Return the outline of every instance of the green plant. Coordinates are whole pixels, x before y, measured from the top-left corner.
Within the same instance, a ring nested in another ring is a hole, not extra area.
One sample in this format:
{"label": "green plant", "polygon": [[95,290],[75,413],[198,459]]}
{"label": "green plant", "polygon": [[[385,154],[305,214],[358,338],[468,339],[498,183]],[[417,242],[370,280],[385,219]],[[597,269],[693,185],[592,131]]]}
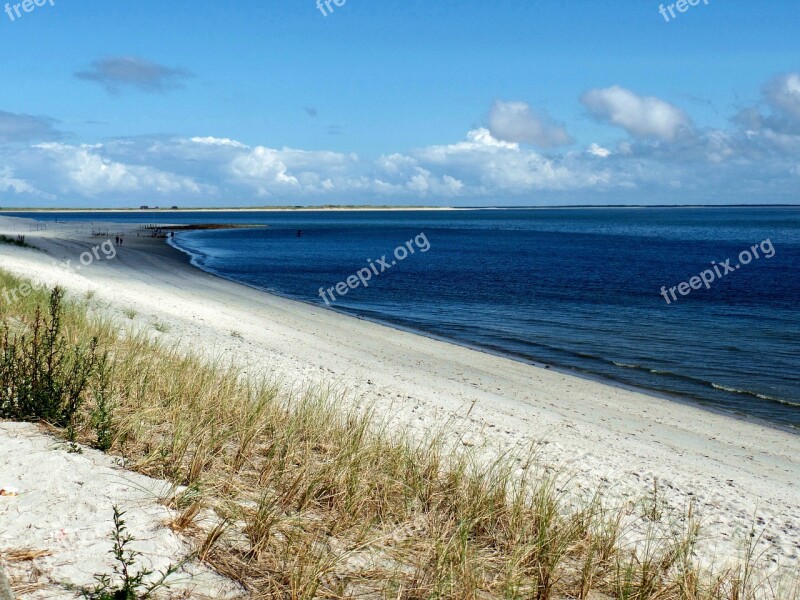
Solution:
{"label": "green plant", "polygon": [[658,522],[662,519],[665,507],[667,503],[663,496],[663,490],[659,490],[659,482],[657,476],[653,481],[652,493],[641,500],[643,517],[652,522]]}
{"label": "green plant", "polygon": [[23,247],[34,248],[25,241],[25,235],[18,235],[14,238],[4,235],[0,235],[0,243],[8,244]]}
{"label": "green plant", "polygon": [[113,548],[110,552],[114,555],[115,563],[113,581],[111,576],[104,574],[93,577],[98,582],[92,590],[85,589],[81,590],[82,597],[91,600],[145,600],[152,597],[157,590],[166,586],[166,580],[178,570],[181,566],[172,564],[164,571],[159,573],[160,577],[151,583],[146,582],[154,572],[141,567],[135,565],[141,555],[129,547],[135,541],[134,537],[128,533],[124,518],[125,513],[114,506],[114,529],[111,535],[113,542]]}
{"label": "green plant", "polygon": [[75,441],[74,419],[98,362],[98,341],[96,337],[83,344],[68,345],[62,325],[64,291],[57,287],[52,290],[49,301],[49,319],[43,316],[41,307],[37,306],[32,324],[20,333],[12,335],[9,325],[5,322],[0,349],[0,417],[28,421],[43,420],[59,427],[67,427],[69,441]]}

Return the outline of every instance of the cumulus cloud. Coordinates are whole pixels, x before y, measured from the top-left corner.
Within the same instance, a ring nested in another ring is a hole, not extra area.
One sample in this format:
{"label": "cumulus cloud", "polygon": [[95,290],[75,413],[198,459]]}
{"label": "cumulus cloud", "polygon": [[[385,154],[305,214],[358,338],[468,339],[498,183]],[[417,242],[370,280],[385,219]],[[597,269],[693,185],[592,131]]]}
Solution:
{"label": "cumulus cloud", "polygon": [[288,148],[276,149],[260,146],[256,146],[236,155],[226,167],[234,182],[255,190],[259,196],[272,196],[276,194],[296,194],[300,195],[334,191],[344,191],[351,188],[352,184],[349,180],[359,173],[357,155],[325,151],[306,151]]}
{"label": "cumulus cloud", "polygon": [[185,80],[194,75],[186,69],[166,67],[142,58],[130,56],[104,58],[93,62],[89,69],[75,73],[76,78],[101,84],[110,94],[115,95],[126,89],[137,89],[144,92],[155,93],[164,93],[171,90],[182,88]]}
{"label": "cumulus cloud", "polygon": [[589,147],[586,152],[591,155],[602,158],[607,158],[613,153],[608,149],[600,146],[596,143],[592,143]]}
{"label": "cumulus cloud", "polygon": [[623,128],[631,135],[637,138],[655,138],[669,141],[675,139],[681,131],[692,129],[691,121],[686,113],[673,105],[655,97],[640,96],[631,91],[619,86],[614,86],[606,88],[589,90],[581,97],[581,101],[591,115],[600,121],[609,123]]}
{"label": "cumulus cloud", "polygon": [[765,95],[767,100],[771,107],[796,119],[800,120],[800,72],[793,72],[776,77],[765,86]]}
{"label": "cumulus cloud", "polygon": [[57,143],[45,143],[35,146],[44,156],[49,163],[54,173],[59,176],[58,183],[59,190],[63,193],[76,193],[90,198],[113,193],[120,193],[129,195],[144,194],[157,194],[164,195],[188,193],[192,194],[209,193],[213,188],[199,185],[190,178],[162,171],[149,165],[133,165],[114,161],[102,155],[103,145],[94,146],[84,145],[79,146]]}
{"label": "cumulus cloud", "polygon": [[462,198],[466,199],[495,194],[521,194],[546,190],[582,189],[607,179],[607,174],[582,171],[579,165],[572,167],[523,148],[519,144],[496,139],[487,129],[481,128],[469,132],[463,140],[450,144],[430,146],[402,153],[384,155],[375,160],[364,160],[354,154],[261,146],[251,147],[231,139],[202,137],[161,139],[148,143],[140,139],[108,144],[103,149],[106,155],[116,156],[118,162],[129,161],[136,155],[147,154],[151,160],[191,174],[194,180],[224,182],[225,191],[238,197],[244,195],[281,199],[298,198],[316,201],[360,198],[370,201],[382,198],[412,201]]}
{"label": "cumulus cloud", "polygon": [[6,167],[0,170],[0,192],[11,193],[19,195],[28,195],[36,198],[53,199],[53,196],[44,193],[39,190],[33,185],[27,181],[16,177],[14,172],[10,167]]}
{"label": "cumulus cloud", "polygon": [[731,120],[749,135],[752,140],[759,139],[763,142],[770,144],[777,144],[785,148],[795,146],[800,136],[800,72],[791,72],[774,77],[762,87],[762,102],[757,106],[748,106],[741,109]]}
{"label": "cumulus cloud", "polygon": [[647,139],[619,143],[614,150],[596,143],[580,151],[548,156],[516,143],[496,139],[485,127],[469,131],[463,140],[367,159],[353,154],[247,145],[234,139],[205,136],[187,137],[127,138],[91,145],[40,143],[23,150],[0,146],[0,194],[89,200],[103,203],[150,199],[160,196],[176,202],[189,200],[195,204],[219,204],[232,197],[242,201],[268,198],[280,203],[393,202],[463,204],[560,202],[564,203],[679,200],[683,202],[717,197],[723,189],[729,202],[741,197],[751,202],[754,195],[776,199],[793,194],[797,185],[797,168],[800,163],[800,138],[765,132],[708,131],[667,144]]}
{"label": "cumulus cloud", "polygon": [[0,143],[55,140],[61,137],[61,133],[54,128],[55,121],[52,119],[24,114],[18,114],[0,111]]}
{"label": "cumulus cloud", "polygon": [[586,177],[559,161],[547,158],[534,151],[522,149],[519,144],[496,139],[488,129],[481,128],[468,132],[466,140],[452,144],[433,146],[412,152],[410,156],[427,169],[442,171],[465,183],[470,193],[522,193],[542,190],[577,189],[587,185]]}
{"label": "cumulus cloud", "polygon": [[233,174],[242,180],[255,182],[259,191],[262,195],[267,194],[270,186],[281,185],[299,186],[299,182],[297,178],[289,173],[286,163],[282,160],[281,153],[276,150],[262,147],[258,147],[248,154],[237,158],[231,163],[231,170]]}
{"label": "cumulus cloud", "polygon": [[573,141],[563,126],[552,121],[547,115],[536,113],[528,103],[516,101],[508,102],[497,100],[490,110],[488,121],[491,134],[497,139],[517,143],[528,143],[542,147],[549,147],[567,145]]}
{"label": "cumulus cloud", "polygon": [[217,146],[237,148],[247,148],[244,144],[229,138],[219,138],[208,136],[210,137],[194,137],[190,139],[191,142],[206,146]]}

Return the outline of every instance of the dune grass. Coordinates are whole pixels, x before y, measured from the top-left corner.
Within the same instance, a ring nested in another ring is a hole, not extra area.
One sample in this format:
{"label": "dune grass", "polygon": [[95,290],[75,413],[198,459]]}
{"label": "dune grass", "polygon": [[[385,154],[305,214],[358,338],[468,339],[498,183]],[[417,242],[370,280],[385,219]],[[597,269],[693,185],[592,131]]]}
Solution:
{"label": "dune grass", "polygon": [[[329,389],[313,388],[294,394],[272,380],[245,377],[231,360],[210,362],[154,340],[152,330],[133,331],[88,308],[85,300],[59,301],[58,312],[46,317],[54,295],[44,290],[0,309],[10,340],[29,344],[38,318],[52,332],[54,316],[59,320],[56,344],[64,353],[64,378],[90,349],[96,357],[77,401],[70,404],[68,418],[58,422],[75,440],[121,456],[129,469],[173,482],[172,491],[163,499],[178,515],[169,526],[194,540],[200,560],[240,583],[250,598],[539,598],[705,599],[798,598],[798,589],[756,576],[754,557],[711,573],[700,568],[695,553],[700,528],[691,511],[678,523],[663,524],[656,497],[638,519],[643,536],[635,545],[623,540],[630,513],[604,506],[599,494],[582,502],[565,491],[567,482],[537,462],[535,450],[491,459],[473,450],[453,447],[444,432],[422,440],[403,431],[391,430],[370,410]],[[0,287],[18,287],[22,281],[0,271]]]}
{"label": "dune grass", "polygon": [[18,235],[13,238],[4,234],[0,234],[0,243],[4,244],[13,245],[20,247],[31,248],[35,248],[35,247],[27,243],[24,235]]}

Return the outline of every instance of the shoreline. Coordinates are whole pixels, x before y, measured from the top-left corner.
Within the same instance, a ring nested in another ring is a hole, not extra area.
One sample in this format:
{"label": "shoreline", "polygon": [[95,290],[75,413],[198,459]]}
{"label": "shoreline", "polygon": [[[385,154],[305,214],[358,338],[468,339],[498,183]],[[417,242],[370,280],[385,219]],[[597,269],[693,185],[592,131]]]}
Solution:
{"label": "shoreline", "polygon": [[[49,254],[13,247],[0,247],[0,267],[51,284],[57,282],[74,293],[92,292],[108,313],[123,320],[126,309],[137,311],[133,324],[152,328],[154,323],[164,324],[164,339],[209,356],[230,357],[248,373],[274,375],[297,387],[326,383],[390,417],[392,426],[426,433],[445,421],[453,441],[502,453],[536,444],[544,461],[569,472],[578,492],[602,489],[610,496],[626,502],[645,496],[656,481],[664,490],[664,502],[677,514],[692,503],[708,523],[706,534],[721,557],[736,555],[756,516],[764,522],[758,549],[780,564],[796,564],[800,545],[800,438],[795,434],[691,405],[586,379],[412,333],[258,290],[208,273],[188,263],[185,254],[157,239],[135,237],[135,224],[109,224],[109,229],[126,229],[126,240],[116,257],[72,274],[52,265],[53,260],[73,258],[97,242],[75,223],[72,229],[26,233],[29,242],[46,248]],[[11,218],[1,218],[0,230],[12,224]]]}
{"label": "shoreline", "polygon": [[598,374],[509,353],[466,341],[451,338],[428,331],[377,318],[373,318],[331,306],[325,307],[312,301],[293,297],[246,282],[227,277],[215,271],[201,267],[195,262],[196,256],[189,250],[179,247],[173,238],[166,238],[166,245],[175,250],[192,268],[236,285],[241,285],[265,294],[335,313],[346,317],[353,318],[433,340],[542,369],[551,370],[558,373],[631,392],[636,393],[706,411],[719,416],[774,429],[787,433],[800,436],[800,428],[773,421],[753,415],[736,413],[708,403],[704,403],[702,399],[690,396],[685,396],[662,389],[631,384]]}

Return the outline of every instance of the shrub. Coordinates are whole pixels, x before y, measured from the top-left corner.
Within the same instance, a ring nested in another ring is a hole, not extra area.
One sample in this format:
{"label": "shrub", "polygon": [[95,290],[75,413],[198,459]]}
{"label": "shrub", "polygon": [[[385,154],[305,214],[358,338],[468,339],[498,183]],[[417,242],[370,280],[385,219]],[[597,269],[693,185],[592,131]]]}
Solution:
{"label": "shrub", "polygon": [[16,239],[5,235],[0,235],[0,243],[19,246],[20,247],[27,247],[32,248],[32,246],[25,241],[25,235],[17,235]]}
{"label": "shrub", "polygon": [[74,418],[80,406],[91,379],[98,367],[99,362],[97,337],[85,344],[69,345],[62,328],[63,301],[64,291],[56,286],[50,294],[48,317],[43,316],[41,307],[37,307],[33,321],[30,325],[22,321],[21,331],[14,333],[8,323],[4,321],[0,349],[0,418],[28,421],[42,420],[59,427],[72,428]]}

